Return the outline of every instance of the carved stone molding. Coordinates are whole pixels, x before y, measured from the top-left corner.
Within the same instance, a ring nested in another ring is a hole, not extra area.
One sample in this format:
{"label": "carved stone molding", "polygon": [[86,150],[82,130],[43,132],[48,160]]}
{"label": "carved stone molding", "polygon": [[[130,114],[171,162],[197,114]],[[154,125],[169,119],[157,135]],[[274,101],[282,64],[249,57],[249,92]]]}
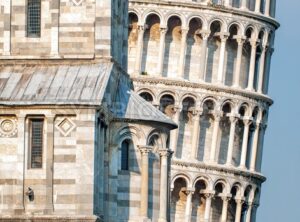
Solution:
{"label": "carved stone molding", "polygon": [[0,117],[0,137],[5,137],[7,138],[12,137],[17,134],[17,122],[16,118],[12,117]]}
{"label": "carved stone molding", "polygon": [[83,1],[84,0],[72,0],[73,3],[77,6],[81,5]]}
{"label": "carved stone molding", "polygon": [[64,118],[55,125],[56,129],[58,129],[60,133],[62,133],[65,137],[70,135],[70,133],[74,130],[76,126],[74,122],[69,118]]}

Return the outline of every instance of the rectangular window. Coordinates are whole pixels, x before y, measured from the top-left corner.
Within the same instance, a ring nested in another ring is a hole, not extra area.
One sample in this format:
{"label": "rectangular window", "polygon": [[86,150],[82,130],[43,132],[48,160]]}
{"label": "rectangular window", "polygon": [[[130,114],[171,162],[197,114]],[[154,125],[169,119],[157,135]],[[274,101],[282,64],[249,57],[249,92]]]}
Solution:
{"label": "rectangular window", "polygon": [[41,1],[39,0],[28,0],[27,9],[27,36],[30,37],[40,37],[41,21]]}
{"label": "rectangular window", "polygon": [[30,122],[30,164],[31,168],[42,168],[43,150],[43,126],[44,124],[43,119],[31,119]]}

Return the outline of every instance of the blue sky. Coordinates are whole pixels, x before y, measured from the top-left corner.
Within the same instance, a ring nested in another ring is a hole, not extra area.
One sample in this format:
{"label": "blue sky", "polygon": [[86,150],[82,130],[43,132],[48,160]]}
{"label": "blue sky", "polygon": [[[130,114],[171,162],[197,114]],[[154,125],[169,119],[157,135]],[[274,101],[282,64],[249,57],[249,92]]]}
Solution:
{"label": "blue sky", "polygon": [[299,16],[300,0],[278,0],[276,18],[282,24],[276,34],[275,51],[273,55],[270,81],[269,94],[275,101],[274,105],[270,108],[269,122],[265,140],[263,166],[263,174],[267,177],[267,181],[263,184],[260,209],[258,209],[257,222],[300,222],[300,132],[299,128],[300,124],[300,61],[299,57],[300,49],[300,20]]}

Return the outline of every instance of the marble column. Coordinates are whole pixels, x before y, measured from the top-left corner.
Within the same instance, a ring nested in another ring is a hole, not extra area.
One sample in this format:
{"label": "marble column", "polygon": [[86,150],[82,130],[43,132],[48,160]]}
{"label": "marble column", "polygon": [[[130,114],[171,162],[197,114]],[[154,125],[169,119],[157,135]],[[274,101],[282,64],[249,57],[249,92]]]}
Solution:
{"label": "marble column", "polygon": [[226,43],[229,36],[227,33],[221,33],[220,36],[221,43],[220,50],[219,62],[218,66],[217,83],[222,84],[224,84],[224,75],[225,71],[224,69],[225,59]]}
{"label": "marble column", "polygon": [[253,122],[249,119],[243,119],[244,127],[243,137],[242,148],[241,156],[240,165],[239,167],[243,169],[247,168],[246,167],[247,148],[248,148],[249,131],[250,124]]}
{"label": "marble column", "polygon": [[239,8],[243,9],[247,9],[247,0],[241,0],[241,7]]}
{"label": "marble column", "polygon": [[223,113],[215,113],[213,114],[214,118],[214,123],[212,137],[212,141],[210,153],[210,163],[215,163],[216,161],[215,159],[218,140],[218,135],[220,122],[222,114]]}
{"label": "marble column", "polygon": [[187,36],[189,29],[187,28],[182,28],[181,31],[181,40],[180,55],[179,60],[178,77],[180,78],[184,78],[184,74],[185,62],[186,54],[187,40]]}
{"label": "marble column", "polygon": [[255,11],[256,13],[260,13],[261,4],[261,0],[256,0],[255,3]]}
{"label": "marble column", "polygon": [[221,198],[223,202],[222,207],[221,222],[227,222],[228,208],[229,201],[231,197],[229,196],[222,196]]}
{"label": "marble column", "polygon": [[[178,128],[175,129],[170,132],[170,147],[173,152],[174,152],[174,156],[176,157],[177,144],[178,140]],[[181,108],[177,107],[174,107],[174,114],[172,119],[175,123],[179,125],[179,120],[181,112]]]}
{"label": "marble column", "polygon": [[262,82],[264,82],[263,91],[265,94],[268,94],[269,79],[270,75],[271,59],[272,55],[274,51],[274,48],[270,48],[270,46],[267,50],[267,55],[265,67],[265,80]]}
{"label": "marble column", "polygon": [[243,48],[246,38],[247,37],[242,36],[239,36],[235,37],[238,44],[237,54],[237,58],[235,70],[234,75],[234,82],[233,86],[239,88],[240,88],[240,78],[241,64],[243,52]]}
{"label": "marble column", "polygon": [[194,193],[194,190],[186,190],[187,199],[186,201],[185,216],[185,222],[190,222],[191,218],[192,201],[192,197]]}
{"label": "marble column", "polygon": [[199,143],[200,129],[200,117],[203,111],[201,110],[194,110],[193,115],[193,124],[192,141],[192,148],[191,157],[195,159],[197,159],[198,147]]}
{"label": "marble column", "polygon": [[149,181],[149,153],[150,153],[152,149],[149,147],[144,146],[140,146],[139,149],[141,153],[141,162],[142,167],[141,172],[141,196],[140,211],[140,215],[143,219],[147,219],[148,217],[148,200],[149,194],[148,196],[149,191],[148,187]]}
{"label": "marble column", "polygon": [[243,199],[235,199],[236,205],[235,221],[236,222],[241,222],[242,210],[242,208],[244,201]]}
{"label": "marble column", "polygon": [[165,39],[167,31],[167,28],[162,28],[161,26],[160,31],[160,39],[159,52],[158,61],[157,74],[158,76],[162,76],[163,72],[164,61],[165,49]]}
{"label": "marble column", "polygon": [[166,149],[161,149],[163,150],[159,150],[160,158],[161,156],[161,165],[160,184],[160,199],[159,217],[158,222],[167,222],[168,202],[168,176],[169,178],[168,171],[168,160],[169,156],[173,153],[171,151]]}
{"label": "marble column", "polygon": [[263,93],[263,83],[265,71],[265,67],[266,53],[266,45],[262,45],[262,50],[260,60],[259,70],[258,83],[258,93]]}
{"label": "marble column", "polygon": [[[1,2],[4,7],[3,10],[4,18],[3,35],[3,55],[6,56],[10,56],[11,54],[11,6],[12,0],[5,0]],[[1,7],[1,3],[0,5]]]}
{"label": "marble column", "polygon": [[270,4],[271,6],[270,1],[272,0],[266,0],[265,3],[265,14],[264,12],[265,16],[270,16]]}
{"label": "marble column", "polygon": [[210,217],[211,209],[212,199],[214,195],[214,193],[204,193],[205,199],[206,197],[205,207],[204,218],[204,222],[210,222]]}
{"label": "marble column", "polygon": [[224,0],[224,5],[225,7],[229,7],[230,5],[230,0]]}
{"label": "marble column", "polygon": [[256,220],[257,208],[258,210],[259,204],[253,204],[252,211],[251,222],[255,222]]}
{"label": "marble column", "polygon": [[255,71],[256,57],[257,41],[255,40],[250,40],[251,48],[251,53],[250,64],[248,77],[248,81],[247,90],[249,90],[253,91],[254,89],[254,79]]}
{"label": "marble column", "polygon": [[258,145],[260,130],[260,122],[255,122],[254,126],[255,128],[253,139],[251,153],[250,172],[251,171],[255,171],[256,169],[256,165],[257,155]]}
{"label": "marble column", "polygon": [[139,25],[138,28],[138,35],[136,55],[135,66],[135,75],[140,75],[141,71],[141,66],[143,50],[143,42],[145,27],[141,25]]}
{"label": "marble column", "polygon": [[259,149],[258,153],[258,157],[257,162],[258,160],[257,167],[257,171],[259,172],[261,171],[261,167],[263,154],[263,149],[264,139],[265,133],[267,126],[266,124],[262,124],[260,132],[258,149]]}
{"label": "marble column", "polygon": [[226,165],[228,166],[232,166],[232,160],[234,145],[235,134],[236,128],[236,124],[238,120],[239,119],[235,116],[230,116],[230,133],[228,147],[227,158]]}
{"label": "marble column", "polygon": [[208,39],[210,35],[210,32],[208,31],[202,31],[201,34],[202,38],[201,53],[200,62],[199,77],[200,81],[205,81],[206,67],[207,61],[207,53]]}
{"label": "marble column", "polygon": [[245,222],[251,222],[252,213],[252,209],[253,205],[251,202],[249,202],[247,207],[246,220]]}

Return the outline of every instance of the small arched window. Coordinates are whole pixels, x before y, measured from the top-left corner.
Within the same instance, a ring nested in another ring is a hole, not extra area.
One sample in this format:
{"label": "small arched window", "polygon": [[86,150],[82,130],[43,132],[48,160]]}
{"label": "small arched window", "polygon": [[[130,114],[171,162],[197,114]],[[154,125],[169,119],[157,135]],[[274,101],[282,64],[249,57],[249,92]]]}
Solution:
{"label": "small arched window", "polygon": [[124,140],[121,145],[121,170],[129,170],[129,155],[130,141],[128,140]]}

